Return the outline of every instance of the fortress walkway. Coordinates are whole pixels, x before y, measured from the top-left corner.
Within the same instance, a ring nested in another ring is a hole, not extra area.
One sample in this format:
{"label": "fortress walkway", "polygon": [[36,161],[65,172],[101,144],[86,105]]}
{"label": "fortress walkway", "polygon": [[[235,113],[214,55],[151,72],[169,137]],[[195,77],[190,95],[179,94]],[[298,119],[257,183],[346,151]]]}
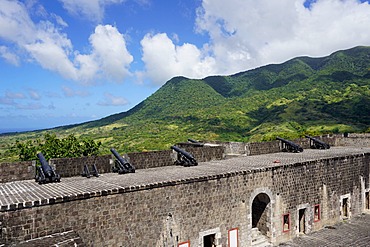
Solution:
{"label": "fortress walkway", "polygon": [[341,147],[334,147],[327,150],[320,150],[306,149],[301,153],[287,153],[283,152],[252,156],[241,156],[230,159],[199,163],[199,165],[194,167],[170,166],[138,170],[134,173],[120,175],[115,173],[106,173],[102,174],[98,177],[87,178],[83,177],[62,178],[60,183],[53,183],[40,185],[33,180],[27,180],[4,183],[0,184],[0,211],[18,210],[25,208],[34,207],[63,202],[101,196],[155,188],[199,181],[203,181],[213,179],[266,170],[275,167],[288,166],[301,163],[336,158],[343,158],[366,153],[370,153],[370,147],[361,148]]}

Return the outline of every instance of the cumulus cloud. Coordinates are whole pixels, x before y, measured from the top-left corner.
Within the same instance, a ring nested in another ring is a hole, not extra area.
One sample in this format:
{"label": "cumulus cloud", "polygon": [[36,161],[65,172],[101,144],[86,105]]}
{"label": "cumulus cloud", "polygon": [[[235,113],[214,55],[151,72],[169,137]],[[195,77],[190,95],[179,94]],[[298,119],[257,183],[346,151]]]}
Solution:
{"label": "cumulus cloud", "polygon": [[165,33],[153,34],[148,34],[142,39],[141,44],[143,52],[142,60],[145,62],[145,68],[146,70],[145,75],[157,84],[162,84],[173,76],[178,75],[176,76],[182,75],[197,78],[217,72],[213,69],[215,63],[214,58],[203,54],[202,50],[198,49],[195,45],[187,43],[179,46],[174,44],[172,40]]}
{"label": "cumulus cloud", "polygon": [[258,1],[250,0],[230,0],[226,6],[222,0],[204,1],[199,11],[196,24],[198,31],[207,33],[211,39],[210,46],[217,63],[217,70],[221,73],[232,73],[268,63],[282,62],[292,57],[301,55],[322,56],[337,50],[370,43],[370,34],[367,30],[370,19],[370,5],[366,2],[362,3],[356,0],[322,0],[312,1],[309,8],[304,8],[305,0],[286,0],[276,1],[262,0]]}
{"label": "cumulus cloud", "polygon": [[[126,43],[122,34],[118,31],[116,27],[109,25],[98,25],[90,36],[89,41],[91,46],[90,53],[83,54],[73,48],[72,42],[62,30],[68,25],[58,16],[51,14],[49,15],[56,23],[43,19],[37,23],[33,22],[29,16],[27,7],[19,1],[0,0],[0,38],[7,41],[9,45],[0,47],[0,56],[9,62],[15,64],[19,64],[19,59],[18,52],[27,59],[30,58],[44,68],[58,73],[64,77],[87,84],[93,83],[100,79],[107,79],[118,82],[122,82],[126,76],[130,76],[129,70],[129,66],[133,59],[126,47]],[[116,2],[113,0],[105,2]]]}
{"label": "cumulus cloud", "polygon": [[159,85],[174,76],[181,75],[194,78],[201,78],[211,74],[231,74],[257,67],[266,64],[283,62],[293,57],[304,55],[317,56],[325,56],[337,50],[362,45],[370,45],[370,32],[368,32],[368,23],[370,23],[370,6],[368,2],[355,0],[318,0],[314,1],[296,0],[282,0],[278,1],[264,0],[229,0],[226,5],[224,0],[203,0],[201,6],[197,10],[197,16],[195,26],[197,32],[210,37],[209,41],[201,47],[190,44],[176,45],[164,33],[152,34],[147,34],[141,42],[143,54],[142,59],[145,64],[145,70],[136,74],[140,78],[148,78]]}
{"label": "cumulus cloud", "polygon": [[120,96],[115,96],[109,93],[105,93],[104,96],[104,101],[98,103],[98,105],[105,106],[120,106],[127,105],[129,102],[124,98]]}
{"label": "cumulus cloud", "polygon": [[129,64],[133,61],[133,56],[127,51],[125,40],[123,36],[115,27],[108,25],[104,26],[100,25],[95,28],[95,33],[91,35],[89,40],[93,48],[93,52],[92,56],[94,57],[96,61],[99,61],[101,70],[108,76],[112,77],[114,80],[118,81],[126,76],[130,75],[128,68]]}

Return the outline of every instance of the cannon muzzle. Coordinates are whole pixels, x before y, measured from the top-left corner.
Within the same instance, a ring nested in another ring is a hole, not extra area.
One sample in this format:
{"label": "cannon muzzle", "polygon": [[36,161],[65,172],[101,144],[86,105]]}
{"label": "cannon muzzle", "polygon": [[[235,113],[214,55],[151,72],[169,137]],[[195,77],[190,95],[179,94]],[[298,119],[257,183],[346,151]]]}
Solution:
{"label": "cannon muzzle", "polygon": [[130,173],[135,173],[135,167],[131,164],[123,157],[113,148],[110,149],[110,150],[115,157],[116,158],[115,162],[115,166],[113,169],[114,172],[118,172],[119,174]]}
{"label": "cannon muzzle", "polygon": [[289,152],[303,152],[303,148],[299,145],[291,141],[278,137],[276,137],[276,139],[281,141],[282,145],[282,151]]}
{"label": "cannon muzzle", "polygon": [[54,169],[49,164],[46,160],[42,153],[41,152],[37,154],[37,156],[41,164],[41,166],[38,166],[37,165],[35,178],[36,182],[41,183],[39,184],[50,182],[60,182],[60,175],[56,173]]}
{"label": "cannon muzzle", "polygon": [[197,166],[198,164],[195,158],[189,153],[184,150],[183,150],[176,146],[171,146],[171,150],[172,149],[178,153],[178,157],[175,163],[176,165],[191,166]]}

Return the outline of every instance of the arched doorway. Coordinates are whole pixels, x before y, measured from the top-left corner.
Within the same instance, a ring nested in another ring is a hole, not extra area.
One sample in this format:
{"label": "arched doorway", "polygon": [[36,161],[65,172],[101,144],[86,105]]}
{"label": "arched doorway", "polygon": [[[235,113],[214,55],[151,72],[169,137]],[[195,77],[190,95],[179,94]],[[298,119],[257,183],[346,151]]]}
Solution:
{"label": "arched doorway", "polygon": [[259,232],[268,237],[270,237],[271,213],[271,201],[269,196],[265,193],[260,193],[254,197],[252,204],[252,228],[257,228]]}

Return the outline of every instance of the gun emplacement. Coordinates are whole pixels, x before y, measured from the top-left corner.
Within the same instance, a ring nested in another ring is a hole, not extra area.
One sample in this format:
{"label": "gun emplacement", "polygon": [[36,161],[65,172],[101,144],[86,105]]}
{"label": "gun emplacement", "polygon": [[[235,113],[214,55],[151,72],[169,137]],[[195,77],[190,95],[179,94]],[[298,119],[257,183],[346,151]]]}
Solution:
{"label": "gun emplacement", "polygon": [[54,169],[49,164],[46,160],[42,153],[41,152],[37,154],[37,156],[41,164],[40,166],[36,166],[36,168],[35,181],[39,183],[40,184],[50,182],[60,182],[60,175],[56,173]]}
{"label": "gun emplacement", "polygon": [[330,149],[330,145],[320,140],[313,137],[311,137],[307,135],[304,136],[307,138],[309,138],[310,142],[310,147],[313,149]]}
{"label": "gun emplacement", "polygon": [[198,164],[195,158],[189,153],[184,150],[183,150],[176,146],[171,146],[171,150],[172,149],[178,153],[178,156],[176,161],[175,162],[176,165],[191,166],[197,166]]}
{"label": "gun emplacement", "polygon": [[110,150],[115,157],[116,158],[115,163],[115,167],[113,168],[113,172],[118,172],[119,174],[130,173],[135,173],[135,167],[127,161],[124,157],[120,156],[118,152],[113,148],[110,149]]}
{"label": "gun emplacement", "polygon": [[204,146],[204,143],[202,143],[190,138],[188,138],[188,142],[193,144],[195,146],[200,146],[200,147]]}
{"label": "gun emplacement", "polygon": [[278,137],[276,137],[276,139],[281,141],[282,145],[282,151],[289,152],[295,152],[295,153],[299,152],[303,152],[303,148],[299,145],[291,141]]}

